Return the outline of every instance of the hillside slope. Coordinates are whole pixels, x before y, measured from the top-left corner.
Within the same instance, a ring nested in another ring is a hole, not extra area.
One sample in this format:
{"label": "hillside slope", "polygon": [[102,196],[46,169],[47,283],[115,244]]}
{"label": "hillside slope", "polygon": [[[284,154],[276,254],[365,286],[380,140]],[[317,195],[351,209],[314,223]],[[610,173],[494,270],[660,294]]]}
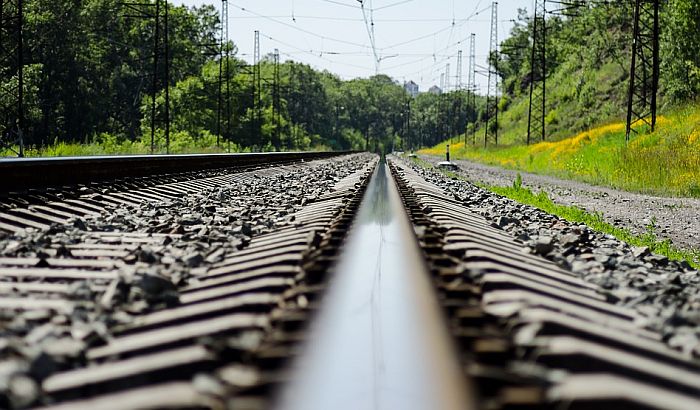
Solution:
{"label": "hillside slope", "polygon": [[[700,88],[695,80],[700,79],[700,53],[690,56],[688,50],[700,49],[700,33],[693,30],[700,18],[700,5],[686,0],[670,0],[662,12],[662,66],[658,126],[652,135],[646,127],[636,127],[629,144],[625,144],[625,119],[630,49],[631,9],[623,3],[617,6],[597,6],[583,11],[574,18],[548,18],[547,63],[548,67],[547,92],[546,141],[533,140],[531,145],[526,146],[530,81],[530,19],[523,13],[508,39],[501,44],[502,52],[498,62],[503,80],[499,119],[499,147],[484,147],[483,130],[465,140],[463,135],[452,140],[452,154],[454,158],[469,159],[499,166],[567,178],[634,191],[677,196],[700,196],[700,106],[694,102],[700,95]],[[444,155],[447,141],[423,153]],[[687,50],[678,50],[676,39],[681,35]]]}

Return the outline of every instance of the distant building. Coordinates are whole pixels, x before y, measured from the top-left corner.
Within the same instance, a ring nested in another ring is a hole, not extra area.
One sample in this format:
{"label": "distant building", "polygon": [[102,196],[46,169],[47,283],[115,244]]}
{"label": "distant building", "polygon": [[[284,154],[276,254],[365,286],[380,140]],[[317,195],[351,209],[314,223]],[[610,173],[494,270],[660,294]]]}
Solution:
{"label": "distant building", "polygon": [[404,88],[407,93],[412,97],[416,97],[419,93],[419,85],[412,81],[409,81],[404,83]]}
{"label": "distant building", "polygon": [[442,94],[442,89],[436,85],[433,85],[433,86],[429,88],[428,92],[433,94],[438,95]]}

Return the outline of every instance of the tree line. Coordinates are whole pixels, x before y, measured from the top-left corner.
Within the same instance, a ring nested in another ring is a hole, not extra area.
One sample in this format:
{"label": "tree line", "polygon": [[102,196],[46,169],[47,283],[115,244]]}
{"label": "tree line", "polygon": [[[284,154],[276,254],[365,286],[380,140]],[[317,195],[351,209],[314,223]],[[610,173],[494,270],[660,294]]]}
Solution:
{"label": "tree line", "polygon": [[[221,22],[218,11],[211,5],[191,8],[168,5],[169,19],[167,35],[169,68],[168,97],[170,145],[219,145],[224,149],[241,150],[293,150],[319,148],[338,149],[406,149],[435,144],[446,137],[462,133],[481,116],[482,100],[478,97],[476,106],[469,106],[466,90],[439,95],[424,93],[412,99],[400,83],[384,75],[345,81],[333,74],[293,61],[276,62],[271,52],[259,61],[261,82],[256,83],[251,66],[237,56],[236,40],[224,45],[220,43]],[[130,7],[123,0],[25,0],[23,26],[24,143],[28,146],[45,146],[59,142],[140,141],[150,145],[152,124],[156,150],[163,151],[165,129],[162,119],[166,108],[165,81],[154,82],[153,75],[165,62],[162,55],[154,68],[154,44],[158,43],[156,19],[147,17],[154,12],[155,0],[141,0]],[[0,70],[0,85],[8,87],[18,80],[9,70]],[[2,107],[11,105],[10,96],[3,94]],[[6,36],[1,40],[10,42],[14,39]],[[155,87],[155,105],[151,97]]]}

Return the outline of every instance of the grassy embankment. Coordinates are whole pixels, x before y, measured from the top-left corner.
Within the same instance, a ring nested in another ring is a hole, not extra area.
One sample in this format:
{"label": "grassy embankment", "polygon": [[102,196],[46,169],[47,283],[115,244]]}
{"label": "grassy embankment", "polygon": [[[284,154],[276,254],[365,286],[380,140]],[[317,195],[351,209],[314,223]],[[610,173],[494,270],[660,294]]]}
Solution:
{"label": "grassy embankment", "polygon": [[[32,147],[25,149],[25,157],[54,157],[77,156],[113,155],[130,155],[151,154],[150,143],[147,139],[133,141],[121,139],[107,134],[102,134],[88,143],[75,143],[59,142],[43,147]],[[230,146],[223,140],[218,148],[216,144],[216,136],[209,134],[194,139],[186,133],[173,133],[170,142],[170,154],[202,154],[225,153],[229,152],[229,148],[231,153],[244,152],[254,152],[249,148],[242,148],[233,142]],[[13,149],[0,148],[0,157],[16,157],[18,148],[16,145]],[[166,154],[163,138],[161,136],[155,150],[155,154]],[[327,146],[319,145],[308,148],[312,151],[318,151],[331,150]],[[269,152],[271,146],[264,150]]]}
{"label": "grassy embankment", "polygon": [[[625,123],[613,123],[588,130],[571,137],[551,142],[547,141],[529,145],[519,144],[485,148],[481,145],[464,144],[463,140],[450,145],[452,159],[466,159],[507,168],[581,181],[621,189],[662,195],[700,197],[700,105],[677,110],[658,118],[656,132],[646,134],[642,128],[639,134],[632,133],[630,144],[625,144]],[[432,148],[419,151],[424,154],[444,155],[446,141]]]}
{"label": "grassy embankment", "polygon": [[[108,134],[101,134],[88,143],[78,143],[58,142],[42,147],[32,147],[25,149],[25,157],[32,157],[90,156],[97,155],[127,155],[150,154],[150,140],[145,139],[132,141],[115,137]],[[219,153],[228,151],[225,143],[220,147],[216,147],[216,138],[212,135],[207,135],[195,140],[186,133],[175,133],[171,135],[170,148],[170,153],[175,154],[198,153]],[[0,149],[0,157],[15,157],[18,147],[13,147],[14,150],[6,149]],[[163,138],[159,138],[155,153],[166,153]],[[241,151],[237,145],[231,144],[231,152]]]}
{"label": "grassy embankment", "polygon": [[[537,208],[571,222],[584,224],[596,231],[611,235],[633,246],[646,246],[653,252],[667,257],[672,260],[685,260],[696,269],[700,269],[700,249],[682,249],[673,245],[670,240],[657,238],[656,227],[653,219],[644,234],[638,235],[625,228],[618,227],[605,221],[602,213],[592,213],[577,207],[557,204],[543,191],[536,193],[522,185],[522,180],[518,177],[511,186],[490,186],[482,185],[481,187],[500,195]],[[433,168],[431,164],[419,159],[413,159],[418,165],[428,168]],[[460,179],[461,177],[451,171],[441,171],[450,177]]]}

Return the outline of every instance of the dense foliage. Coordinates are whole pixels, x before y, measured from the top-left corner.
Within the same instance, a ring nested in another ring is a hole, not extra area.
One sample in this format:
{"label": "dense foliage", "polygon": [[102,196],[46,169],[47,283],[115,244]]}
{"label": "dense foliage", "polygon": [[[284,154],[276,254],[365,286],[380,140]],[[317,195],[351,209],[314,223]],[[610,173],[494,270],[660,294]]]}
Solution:
{"label": "dense foliage", "polygon": [[[477,108],[467,106],[464,91],[440,95],[423,94],[411,99],[399,83],[384,75],[344,81],[330,73],[317,71],[306,65],[287,60],[279,65],[279,103],[275,105],[273,57],[268,54],[261,63],[260,110],[255,110],[253,105],[255,89],[251,67],[238,58],[234,41],[225,46],[230,52],[228,60],[219,58],[217,39],[220,29],[219,12],[212,6],[189,8],[169,5],[170,83],[170,149],[177,152],[196,147],[208,149],[217,144],[236,150],[276,150],[320,148],[377,150],[438,143],[446,134],[457,135],[478,117]],[[154,0],[139,1],[137,8],[125,6],[123,0],[25,0],[25,145],[37,148],[76,142],[91,142],[131,152],[149,148],[151,136],[154,18],[138,18],[139,10],[153,14]],[[159,152],[164,150],[165,82],[157,83],[155,144]],[[2,71],[0,77],[1,82],[17,81]]]}
{"label": "dense foliage", "polygon": [[[547,115],[546,119],[548,139],[560,139],[601,124],[620,121],[625,117],[633,27],[633,1],[622,0],[613,2],[589,2],[587,6],[576,10],[575,15],[553,15],[547,17],[546,55],[547,77]],[[700,2],[693,0],[661,0],[660,19],[660,58],[661,62],[659,100],[661,109],[695,101],[700,97]],[[492,60],[498,59],[498,66],[503,85],[500,106],[504,111],[500,125],[506,137],[501,140],[508,144],[524,142],[526,136],[531,66],[532,16],[523,10],[509,36],[501,45],[501,54],[491,56]]]}
{"label": "dense foliage", "polygon": [[[464,90],[440,95],[425,93],[411,99],[399,83],[384,75],[344,81],[335,76],[289,60],[280,64],[279,99],[273,93],[274,63],[270,54],[261,61],[260,109],[256,111],[252,102],[255,91],[251,67],[237,57],[235,41],[225,46],[231,51],[229,60],[220,60],[217,46],[220,23],[217,10],[211,6],[195,8],[169,6],[171,148],[207,149],[217,144],[239,150],[306,149],[316,148],[351,149],[409,148],[430,145],[462,133],[470,137],[474,122],[483,121],[483,98],[477,98],[477,107],[470,107]],[[26,145],[37,147],[75,142],[96,142],[116,147],[150,147],[154,28],[154,19],[137,18],[122,0],[25,0],[25,36],[24,79],[26,123],[24,129]],[[600,124],[622,120],[625,112],[632,26],[632,1],[591,3],[573,16],[548,16],[547,25],[548,114],[546,119],[548,139],[559,139]],[[696,100],[700,95],[700,2],[693,0],[668,0],[661,3],[661,108]],[[504,144],[525,141],[530,74],[531,15],[523,9],[508,38],[501,43],[501,53],[490,56],[497,64],[502,83],[500,127]],[[156,144],[160,152],[164,147],[164,83],[157,83]],[[220,99],[219,76],[229,79],[227,98]],[[0,73],[0,84],[8,85],[18,80],[3,69]],[[154,0],[136,2],[147,9]]]}

